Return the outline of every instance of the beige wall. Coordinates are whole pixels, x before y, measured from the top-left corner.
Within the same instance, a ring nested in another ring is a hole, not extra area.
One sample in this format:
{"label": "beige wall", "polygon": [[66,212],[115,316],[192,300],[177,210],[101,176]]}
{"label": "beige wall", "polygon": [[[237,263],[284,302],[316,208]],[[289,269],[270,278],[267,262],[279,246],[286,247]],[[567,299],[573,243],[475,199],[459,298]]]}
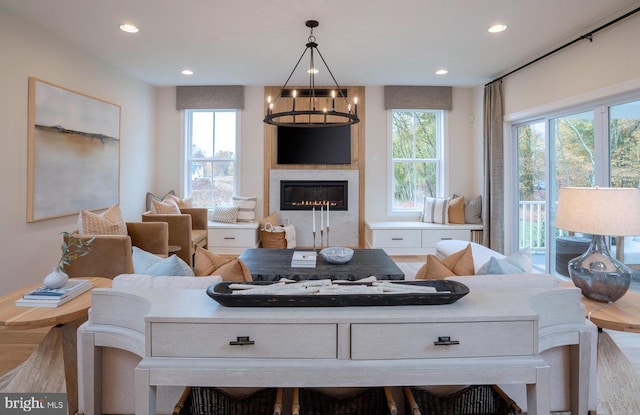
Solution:
{"label": "beige wall", "polygon": [[635,15],[593,36],[593,42],[581,41],[561,51],[506,78],[503,83],[505,119],[505,243],[507,253],[517,249],[517,239],[510,232],[515,213],[512,207],[516,202],[515,186],[517,186],[515,175],[509,173],[514,170],[512,160],[513,150],[510,137],[510,124],[522,121],[555,111],[560,111],[566,108],[594,102],[623,94],[633,94],[640,97],[640,56],[637,52],[637,39],[640,39],[640,15]]}
{"label": "beige wall", "polygon": [[125,220],[138,220],[144,205],[145,192],[151,189],[155,170],[153,126],[154,114],[153,109],[154,89],[115,70],[106,62],[78,51],[68,43],[55,40],[51,35],[8,13],[0,10],[0,92],[0,140],[2,148],[0,155],[2,199],[0,206],[0,295],[42,280],[59,259],[61,237],[58,233],[75,229],[77,216],[73,216],[31,223],[26,223],[27,199],[27,109],[28,77],[33,76],[58,85],[121,105],[121,119],[120,200]]}
{"label": "beige wall", "polygon": [[[474,136],[475,125],[481,120],[475,112],[473,103],[474,91],[470,88],[453,88],[453,108],[446,116],[446,151],[445,166],[448,178],[447,195],[457,193],[470,198],[480,194],[482,182],[476,180],[482,169],[482,158],[477,156],[477,140]],[[371,221],[400,220],[414,220],[420,217],[416,214],[390,216],[388,210],[388,198],[390,184],[388,178],[389,159],[388,150],[388,113],[384,108],[384,86],[366,86],[366,113],[365,156],[366,160],[365,183],[365,219]]]}

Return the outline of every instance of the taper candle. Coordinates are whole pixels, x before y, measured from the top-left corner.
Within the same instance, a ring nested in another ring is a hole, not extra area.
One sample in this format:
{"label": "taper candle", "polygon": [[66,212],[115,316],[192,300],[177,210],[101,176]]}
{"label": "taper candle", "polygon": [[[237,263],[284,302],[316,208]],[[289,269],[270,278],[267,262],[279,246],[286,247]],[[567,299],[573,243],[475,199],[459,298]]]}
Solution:
{"label": "taper candle", "polygon": [[323,206],[321,204],[320,208],[321,208],[320,212],[321,220],[320,229],[323,230],[324,228],[324,223],[323,214],[324,214],[323,210]]}
{"label": "taper candle", "polygon": [[315,232],[316,230],[316,222],[315,211],[315,207],[313,207],[312,210],[313,214],[312,212],[313,220],[313,227],[312,231]]}
{"label": "taper candle", "polygon": [[330,202],[327,202],[327,227],[331,226],[330,225],[329,213],[330,211]]}

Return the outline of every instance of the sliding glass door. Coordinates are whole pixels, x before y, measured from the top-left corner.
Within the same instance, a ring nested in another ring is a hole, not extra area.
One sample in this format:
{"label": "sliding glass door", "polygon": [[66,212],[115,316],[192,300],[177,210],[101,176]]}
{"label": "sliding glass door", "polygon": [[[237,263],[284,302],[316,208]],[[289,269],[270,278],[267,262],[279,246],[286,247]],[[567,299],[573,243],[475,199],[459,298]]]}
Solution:
{"label": "sliding glass door", "polygon": [[[555,228],[555,217],[558,189],[565,186],[582,187],[598,186],[640,187],[640,102],[637,98],[626,102],[594,105],[580,110],[548,115],[535,120],[514,125],[512,130],[516,147],[516,166],[517,188],[515,192],[517,203],[517,221],[512,228],[517,237],[518,249],[531,247],[535,268],[567,277],[566,263],[586,250],[590,237],[586,235],[575,235]],[[612,240],[612,249],[628,264],[640,264],[640,237],[628,237],[623,240]]]}

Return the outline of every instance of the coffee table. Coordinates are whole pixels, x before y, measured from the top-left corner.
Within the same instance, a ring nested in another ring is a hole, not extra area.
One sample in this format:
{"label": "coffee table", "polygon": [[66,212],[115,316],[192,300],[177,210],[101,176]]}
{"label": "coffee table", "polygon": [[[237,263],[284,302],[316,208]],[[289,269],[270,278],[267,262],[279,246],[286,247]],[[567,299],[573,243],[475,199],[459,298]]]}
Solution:
{"label": "coffee table", "polygon": [[[87,320],[88,310],[91,306],[91,289],[55,308],[43,307],[17,307],[14,302],[25,293],[43,284],[37,283],[0,297],[0,332],[4,329],[31,329],[52,326],[49,332],[31,356],[21,366],[1,377],[6,386],[2,392],[67,392],[69,414],[74,414],[77,410],[77,340],[76,332],[79,325]],[[94,288],[106,288],[111,286],[112,279],[93,277],[80,279],[88,279]],[[60,360],[64,369],[64,383],[51,372],[59,367]]]}
{"label": "coffee table", "polygon": [[256,248],[254,249],[247,249],[240,255],[240,259],[245,263],[251,272],[254,281],[273,281],[285,278],[294,280],[331,279],[354,281],[371,276],[385,280],[404,280],[404,274],[391,258],[381,249],[355,249],[353,257],[348,263],[339,265],[327,263],[318,253],[316,268],[291,268],[291,261],[294,249],[274,249]]}

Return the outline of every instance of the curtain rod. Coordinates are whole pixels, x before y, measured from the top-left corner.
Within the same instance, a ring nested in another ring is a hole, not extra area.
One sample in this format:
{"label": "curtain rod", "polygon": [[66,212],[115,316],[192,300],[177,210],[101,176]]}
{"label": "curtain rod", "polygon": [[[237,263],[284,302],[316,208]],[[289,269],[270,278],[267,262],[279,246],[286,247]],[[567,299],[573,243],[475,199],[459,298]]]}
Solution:
{"label": "curtain rod", "polygon": [[487,86],[495,82],[500,81],[504,78],[529,66],[553,54],[582,40],[587,39],[591,42],[593,41],[593,35],[598,32],[630,16],[640,11],[640,7],[635,9],[603,25],[571,41],[539,57],[507,73],[484,85]]}

